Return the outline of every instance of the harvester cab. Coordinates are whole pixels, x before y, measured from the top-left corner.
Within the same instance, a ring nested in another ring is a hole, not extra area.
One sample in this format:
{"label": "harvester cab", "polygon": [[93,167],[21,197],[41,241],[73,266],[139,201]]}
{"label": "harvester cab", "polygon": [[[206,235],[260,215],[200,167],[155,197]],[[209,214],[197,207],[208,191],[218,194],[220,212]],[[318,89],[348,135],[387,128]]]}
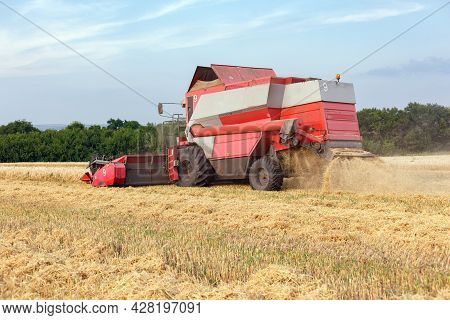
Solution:
{"label": "harvester cab", "polygon": [[[109,162],[96,162],[96,170],[83,176],[83,180],[95,186],[132,186],[176,183],[180,186],[206,186],[215,181],[228,181],[239,180],[248,181],[253,188],[259,190],[280,190],[284,179],[289,173],[280,154],[301,149],[308,149],[325,158],[342,157],[367,157],[373,155],[362,150],[362,141],[356,114],[353,84],[341,82],[339,76],[333,81],[326,81],[315,78],[278,77],[272,69],[216,65],[210,67],[197,67],[182,103],[184,114],[170,115],[171,119],[162,124],[163,130],[170,126],[171,133],[176,132],[177,138],[170,143],[165,143],[161,153],[124,156]],[[164,102],[158,105],[158,113],[164,116]],[[163,131],[162,137],[169,136],[168,131]]]}

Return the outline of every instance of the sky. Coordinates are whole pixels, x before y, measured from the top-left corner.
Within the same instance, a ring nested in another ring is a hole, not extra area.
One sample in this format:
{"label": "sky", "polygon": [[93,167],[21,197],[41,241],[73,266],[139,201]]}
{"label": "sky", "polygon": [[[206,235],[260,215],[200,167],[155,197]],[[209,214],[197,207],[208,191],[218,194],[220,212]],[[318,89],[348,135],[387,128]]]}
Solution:
{"label": "sky", "polygon": [[[87,124],[104,124],[110,118],[137,120],[142,123],[162,121],[151,102],[179,102],[183,97],[197,65],[224,64],[274,68],[278,76],[314,77],[331,79],[442,5],[446,1],[386,1],[382,0],[360,1],[296,1],[178,0],[156,1],[112,1],[29,0],[25,1],[0,0],[0,125],[23,118],[36,124],[67,124],[73,121],[80,121]],[[342,81],[354,83],[358,109],[370,107],[404,107],[412,101],[450,105],[450,4],[443,9],[342,76]],[[34,26],[3,6],[2,1],[143,95],[146,100],[90,64]],[[168,112],[180,112],[179,107],[173,106]]]}

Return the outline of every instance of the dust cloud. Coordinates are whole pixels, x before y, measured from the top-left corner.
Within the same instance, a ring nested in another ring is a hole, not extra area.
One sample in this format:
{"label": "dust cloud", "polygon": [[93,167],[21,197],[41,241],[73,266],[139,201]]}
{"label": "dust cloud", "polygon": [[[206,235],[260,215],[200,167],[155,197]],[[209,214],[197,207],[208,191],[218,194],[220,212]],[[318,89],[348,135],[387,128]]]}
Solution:
{"label": "dust cloud", "polygon": [[325,192],[340,191],[347,191],[361,193],[370,193],[383,194],[390,193],[450,195],[450,156],[446,155],[436,156],[397,157],[383,158],[376,157],[372,158],[335,158],[330,161],[308,150],[299,150],[283,154],[282,159],[285,170],[292,173],[293,177],[285,179],[285,188],[292,189],[292,188],[321,190]]}

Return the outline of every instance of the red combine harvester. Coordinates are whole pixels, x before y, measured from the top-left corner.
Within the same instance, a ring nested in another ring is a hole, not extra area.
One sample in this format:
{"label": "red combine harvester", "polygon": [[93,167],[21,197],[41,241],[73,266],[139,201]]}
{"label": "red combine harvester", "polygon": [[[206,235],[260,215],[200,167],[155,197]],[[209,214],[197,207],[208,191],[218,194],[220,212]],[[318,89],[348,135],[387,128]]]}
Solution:
{"label": "red combine harvester", "polygon": [[[362,150],[362,142],[355,107],[355,97],[353,84],[341,83],[338,76],[336,81],[326,81],[314,78],[278,77],[272,69],[216,65],[210,67],[197,67],[183,103],[185,111],[185,137],[178,137],[176,145],[167,148],[163,154],[126,155],[111,161],[96,159],[89,164],[90,171],[83,176],[82,180],[97,187],[116,186],[138,186],[176,183],[180,186],[205,186],[215,181],[247,180],[255,190],[280,190],[287,172],[279,153],[304,148],[312,150],[319,155],[330,159],[334,157],[369,157],[373,155]],[[158,109],[163,113],[161,103]]]}

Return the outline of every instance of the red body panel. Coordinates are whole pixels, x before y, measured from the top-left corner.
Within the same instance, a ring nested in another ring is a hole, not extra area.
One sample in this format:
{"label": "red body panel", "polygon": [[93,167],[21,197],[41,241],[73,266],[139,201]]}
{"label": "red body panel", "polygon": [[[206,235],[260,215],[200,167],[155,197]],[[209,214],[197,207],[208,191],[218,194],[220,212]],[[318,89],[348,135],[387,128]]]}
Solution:
{"label": "red body panel", "polygon": [[93,175],[92,180],[92,185],[96,187],[121,186],[123,186],[125,181],[126,173],[125,165],[120,162],[111,162],[101,168]]}
{"label": "red body panel", "polygon": [[323,106],[324,114],[327,130],[327,140],[353,140],[358,141],[362,140],[361,138],[357,116],[355,106],[351,104],[334,103],[326,102],[322,102]]}
{"label": "red body panel", "polygon": [[262,134],[261,132],[253,132],[251,133],[233,134],[216,136],[215,140],[214,147],[212,155],[212,159],[234,158],[239,157],[243,157],[250,156],[261,138]]}
{"label": "red body panel", "polygon": [[167,156],[168,162],[169,181],[174,182],[178,181],[179,177],[178,172],[175,166],[175,163],[177,159],[177,148],[168,148],[167,152],[168,154],[168,158]]}
{"label": "red body panel", "polygon": [[240,82],[248,81],[256,79],[265,78],[270,78],[276,76],[274,70],[265,68],[257,68],[245,67],[222,65],[212,65],[213,70],[221,81],[226,85],[234,84]]}
{"label": "red body panel", "polygon": [[280,77],[276,77],[271,79],[271,83],[277,84],[281,84],[285,85],[290,84],[302,82],[304,82],[308,79],[303,78],[293,77],[283,77],[285,78]]}
{"label": "red body panel", "polygon": [[92,178],[90,173],[88,172],[87,172],[79,179],[82,181],[88,184],[91,184],[92,182]]}
{"label": "red body panel", "polygon": [[285,120],[279,120],[271,121],[265,120],[267,121],[262,121],[250,123],[245,123],[233,125],[221,126],[213,126],[205,128],[200,125],[196,125],[192,126],[191,131],[194,137],[201,137],[216,136],[236,134],[251,133],[258,132],[279,131]]}
{"label": "red body panel", "polygon": [[322,101],[314,103],[282,109],[280,117],[282,119],[301,119],[301,122],[305,125],[314,128],[314,135],[319,136],[325,139],[324,135],[327,129],[326,124],[324,120],[324,116],[322,105]]}
{"label": "red body panel", "polygon": [[265,108],[234,114],[221,116],[220,119],[223,125],[230,125],[244,123],[250,123],[256,121],[264,120],[267,121],[272,120],[276,120],[280,119],[281,109],[279,108],[271,108],[263,107]]}

